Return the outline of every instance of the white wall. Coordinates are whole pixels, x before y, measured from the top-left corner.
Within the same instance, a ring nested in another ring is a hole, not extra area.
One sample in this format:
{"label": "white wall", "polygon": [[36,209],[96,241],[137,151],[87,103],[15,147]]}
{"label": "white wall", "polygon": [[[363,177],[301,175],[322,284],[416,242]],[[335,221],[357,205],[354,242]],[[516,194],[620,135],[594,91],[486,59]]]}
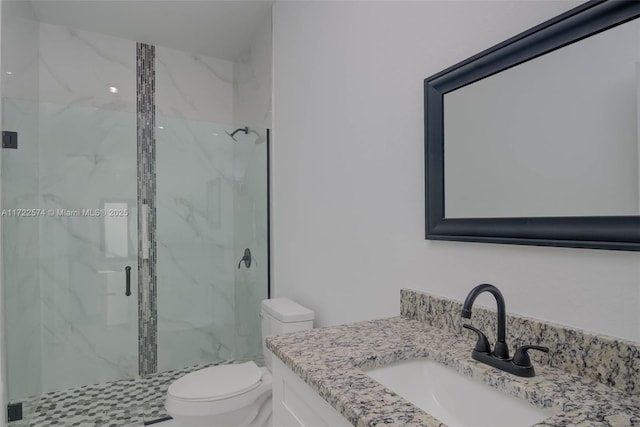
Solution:
{"label": "white wall", "polygon": [[[564,11],[577,4],[562,2],[278,2],[274,7],[274,55],[273,222],[275,295],[288,296],[316,311],[318,326],[396,315],[399,311],[399,288],[407,287],[461,300],[474,285],[484,282],[496,284],[506,296],[507,311],[640,341],[640,254],[628,252],[433,241],[424,241],[423,79],[453,64]],[[492,307],[496,304],[486,296],[479,302]]]}
{"label": "white wall", "polygon": [[272,22],[270,14],[262,18],[254,30],[247,46],[234,62],[234,92],[233,113],[234,123],[240,126],[245,126],[261,128],[271,128],[272,81]]}

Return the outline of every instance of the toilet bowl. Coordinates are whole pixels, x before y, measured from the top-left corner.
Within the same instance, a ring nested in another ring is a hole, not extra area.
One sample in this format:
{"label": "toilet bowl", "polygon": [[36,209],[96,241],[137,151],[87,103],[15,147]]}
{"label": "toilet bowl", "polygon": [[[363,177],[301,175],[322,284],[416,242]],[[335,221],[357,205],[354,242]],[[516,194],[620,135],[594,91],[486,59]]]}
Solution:
{"label": "toilet bowl", "polygon": [[313,312],[285,298],[262,300],[261,309],[263,352],[267,367],[260,368],[252,361],[246,363],[212,366],[184,375],[169,386],[165,402],[165,408],[175,421],[174,425],[183,427],[271,427],[271,399],[272,379],[270,371],[271,363],[271,354],[264,343],[264,338],[273,335],[311,329],[313,324]]}

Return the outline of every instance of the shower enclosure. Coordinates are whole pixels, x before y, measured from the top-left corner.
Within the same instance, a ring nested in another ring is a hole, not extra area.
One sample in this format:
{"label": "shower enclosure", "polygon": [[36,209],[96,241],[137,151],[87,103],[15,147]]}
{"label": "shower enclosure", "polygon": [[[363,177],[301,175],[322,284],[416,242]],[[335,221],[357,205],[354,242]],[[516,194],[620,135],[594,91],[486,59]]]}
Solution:
{"label": "shower enclosure", "polygon": [[[18,147],[1,150],[1,190],[6,373],[9,402],[25,402],[51,392],[118,380],[138,378],[199,365],[240,360],[261,360],[259,301],[268,297],[268,129],[234,123],[232,111],[219,112],[238,101],[237,63],[43,23],[3,11],[2,33],[2,129],[18,133]],[[238,264],[248,247],[252,255],[250,268]],[[197,96],[217,98],[199,103]]]}

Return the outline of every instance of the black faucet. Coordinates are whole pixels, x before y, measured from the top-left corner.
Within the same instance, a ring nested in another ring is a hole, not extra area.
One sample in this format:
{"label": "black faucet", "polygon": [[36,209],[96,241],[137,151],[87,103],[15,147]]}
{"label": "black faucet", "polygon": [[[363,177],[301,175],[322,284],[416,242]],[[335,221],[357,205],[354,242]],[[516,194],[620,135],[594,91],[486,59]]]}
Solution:
{"label": "black faucet", "polygon": [[483,292],[490,292],[495,298],[497,302],[497,342],[496,342],[493,354],[500,359],[509,359],[509,353],[508,346],[505,339],[506,332],[505,331],[506,316],[505,301],[500,291],[495,286],[488,284],[480,284],[471,290],[471,291],[467,296],[462,309],[461,316],[464,318],[471,319],[471,308],[477,296]]}
{"label": "black faucet", "polygon": [[545,352],[550,350],[546,347],[529,345],[518,347],[512,359],[509,355],[508,346],[506,342],[506,311],[504,298],[501,293],[495,286],[488,284],[480,284],[471,290],[467,296],[460,315],[464,318],[470,319],[472,306],[477,296],[483,292],[489,292],[495,297],[497,304],[497,340],[493,352],[484,333],[470,325],[464,323],[463,327],[473,331],[479,336],[475,347],[472,353],[472,358],[489,365],[515,375],[525,377],[533,377],[535,372],[528,355],[528,350],[533,349]]}

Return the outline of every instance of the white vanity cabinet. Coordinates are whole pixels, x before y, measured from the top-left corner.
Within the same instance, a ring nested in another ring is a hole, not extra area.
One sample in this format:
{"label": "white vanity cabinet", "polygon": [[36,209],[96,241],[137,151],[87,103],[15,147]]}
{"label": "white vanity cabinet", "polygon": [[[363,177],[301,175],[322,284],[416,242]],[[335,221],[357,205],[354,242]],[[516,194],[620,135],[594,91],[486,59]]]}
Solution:
{"label": "white vanity cabinet", "polygon": [[273,396],[273,427],[353,427],[351,423],[325,401],[308,385],[301,379],[279,359],[272,355]]}

